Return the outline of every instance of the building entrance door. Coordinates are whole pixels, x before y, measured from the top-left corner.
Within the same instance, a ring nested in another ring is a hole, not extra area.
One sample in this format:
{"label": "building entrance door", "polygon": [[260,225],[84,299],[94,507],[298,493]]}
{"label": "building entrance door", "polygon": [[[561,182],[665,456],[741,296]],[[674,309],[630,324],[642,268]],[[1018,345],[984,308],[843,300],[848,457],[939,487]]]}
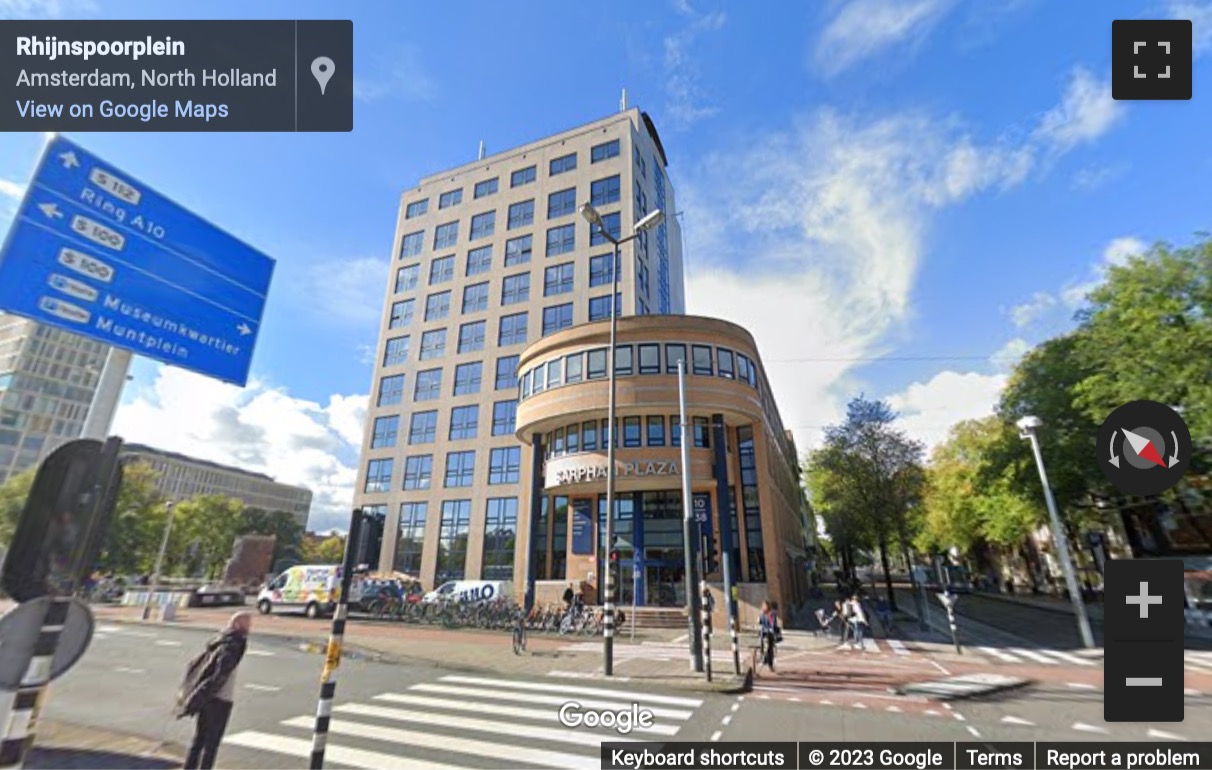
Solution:
{"label": "building entrance door", "polygon": [[647,606],[672,607],[685,606],[685,588],[684,584],[685,572],[680,550],[648,549],[644,560],[646,585],[645,597]]}

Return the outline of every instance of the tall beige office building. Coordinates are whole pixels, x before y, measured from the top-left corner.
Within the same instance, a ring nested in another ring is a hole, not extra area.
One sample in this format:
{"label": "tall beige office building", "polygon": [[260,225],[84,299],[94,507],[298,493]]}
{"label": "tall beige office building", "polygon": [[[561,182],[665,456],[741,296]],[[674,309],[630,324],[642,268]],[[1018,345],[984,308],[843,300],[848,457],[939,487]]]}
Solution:
{"label": "tall beige office building", "polygon": [[516,436],[519,358],[529,344],[573,326],[610,318],[613,247],[578,212],[579,205],[592,202],[615,237],[630,235],[636,222],[658,208],[666,215],[662,224],[622,247],[617,301],[622,316],[684,313],[681,233],[664,150],[650,116],[633,108],[583,126],[425,178],[402,196],[377,351],[378,358],[357,485],[356,505],[386,518],[379,566],[417,575],[428,585],[463,577],[523,581],[527,546],[517,534],[531,497],[531,459]]}
{"label": "tall beige office building", "polygon": [[62,443],[79,437],[96,388],[109,346],[8,314],[0,313],[0,483],[38,464],[42,458]]}

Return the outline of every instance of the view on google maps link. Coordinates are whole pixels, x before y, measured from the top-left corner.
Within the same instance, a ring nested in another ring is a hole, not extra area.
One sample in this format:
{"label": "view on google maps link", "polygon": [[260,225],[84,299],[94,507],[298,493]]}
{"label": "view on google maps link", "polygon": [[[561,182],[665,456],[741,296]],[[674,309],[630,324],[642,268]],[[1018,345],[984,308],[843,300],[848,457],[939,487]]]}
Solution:
{"label": "view on google maps link", "polygon": [[335,4],[332,0],[178,2],[0,3],[0,558],[0,770],[8,768],[810,768],[814,770],[1212,770],[1212,101],[1212,0],[1025,1],[875,0],[741,4],[704,0]]}

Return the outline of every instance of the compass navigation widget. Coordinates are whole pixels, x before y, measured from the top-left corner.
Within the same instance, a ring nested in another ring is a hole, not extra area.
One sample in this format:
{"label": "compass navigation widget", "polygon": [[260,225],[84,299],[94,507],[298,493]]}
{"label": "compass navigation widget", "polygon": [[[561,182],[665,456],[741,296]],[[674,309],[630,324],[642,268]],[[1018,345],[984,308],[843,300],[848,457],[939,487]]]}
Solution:
{"label": "compass navigation widget", "polygon": [[1188,427],[1177,412],[1171,407],[1154,401],[1138,400],[1119,407],[1108,416],[1099,431],[1099,450],[1100,465],[1109,482],[1124,494],[1139,496],[1157,495],[1176,485],[1183,475],[1189,462],[1192,444]]}

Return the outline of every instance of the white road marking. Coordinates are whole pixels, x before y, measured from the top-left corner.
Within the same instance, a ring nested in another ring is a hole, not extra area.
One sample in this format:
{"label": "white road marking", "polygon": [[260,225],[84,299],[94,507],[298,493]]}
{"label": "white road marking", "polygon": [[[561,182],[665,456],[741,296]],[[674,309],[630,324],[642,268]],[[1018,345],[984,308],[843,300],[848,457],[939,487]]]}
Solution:
{"label": "white road marking", "polygon": [[885,711],[896,713],[900,713],[903,711],[899,707],[895,706],[888,706]]}
{"label": "white road marking", "polygon": [[1008,715],[999,720],[1004,724],[1010,724],[1026,726],[1035,726],[1035,723],[1015,716]]}
{"label": "white road marking", "polygon": [[[601,764],[599,756],[585,756],[472,739],[465,736],[451,736],[428,732],[385,727],[334,720],[330,726],[330,735],[336,734],[384,742],[486,757],[502,765],[533,764],[559,768],[580,768],[584,770],[598,770]],[[312,730],[314,726],[314,717],[298,717],[281,723],[286,726]]]}
{"label": "white road marking", "polygon": [[789,701],[796,702],[801,702],[801,698],[797,697],[793,697],[789,699],[791,700]]}
{"label": "white road marking", "polygon": [[1073,689],[1088,690],[1094,690],[1098,689],[1096,685],[1085,683],[1067,683],[1067,686]]}
{"label": "white road marking", "polygon": [[[495,704],[488,704],[472,701],[441,698],[434,698],[406,693],[400,694],[391,693],[375,696],[375,700],[391,703],[457,711],[470,711],[478,714],[486,712],[494,716],[547,721],[551,720],[554,712],[550,709],[534,709]],[[650,729],[639,726],[632,727],[636,732],[650,732],[663,735],[676,735],[678,728],[666,725],[653,725]],[[397,713],[412,713],[405,711],[392,709]],[[390,715],[386,718],[400,718]],[[344,706],[336,708],[343,711]]]}
{"label": "white road marking", "polygon": [[822,705],[834,705],[832,701],[828,700],[822,700],[818,702]]}
{"label": "white road marking", "polygon": [[715,742],[719,741],[722,735],[722,731],[716,730],[711,736],[710,741]]}
{"label": "white road marking", "polygon": [[887,644],[891,647],[896,654],[901,655],[907,655],[911,654],[910,650],[898,639],[886,639]]}
{"label": "white road marking", "polygon": [[736,712],[739,708],[739,703],[736,703],[731,706],[731,711]]}
{"label": "white road marking", "polygon": [[932,659],[929,661],[942,673],[949,677],[951,672],[936,661]]}
{"label": "white road marking", "polygon": [[[420,760],[412,757],[344,747],[328,742],[324,757],[335,764],[369,770],[461,770],[457,766]],[[310,758],[312,751],[312,741],[287,737],[256,731],[247,731],[231,736],[225,736],[224,745],[235,745],[305,759]]]}
{"label": "white road marking", "polygon": [[274,656],[277,654],[271,651],[255,649],[248,649],[245,653],[252,656],[269,657]]}
{"label": "white road marking", "polygon": [[[391,708],[351,703],[334,707],[334,713],[358,715],[419,725],[447,727],[459,730],[473,731],[531,738],[541,742],[583,744],[596,745],[600,748],[602,742],[620,740],[624,742],[634,742],[639,739],[620,736],[614,737],[563,728],[549,728],[461,716]],[[671,728],[666,734],[676,734],[678,728]]]}
{"label": "white road marking", "polygon": [[441,677],[441,681],[459,684],[498,686],[498,688],[557,693],[568,695],[585,695],[641,701],[687,707],[698,707],[704,702],[700,699],[659,695],[635,691],[629,691],[600,688],[572,687],[554,683],[550,684],[454,675]]}
{"label": "white road marking", "polygon": [[732,715],[726,715],[722,720],[722,725],[727,726],[731,723]]}
{"label": "white road marking", "polygon": [[1108,734],[1109,730],[1105,728],[1079,722],[1072,725],[1072,729],[1079,731],[1103,734]]}
{"label": "white road marking", "polygon": [[[569,700],[569,696],[546,695],[507,691],[496,689],[448,686],[439,684],[422,683],[409,688],[413,691],[427,692],[466,698],[470,696],[494,700],[504,700],[543,705],[561,706]],[[618,700],[575,698],[586,708],[618,710],[630,708],[630,704],[625,697],[627,693],[621,693]],[[689,719],[693,712],[689,711],[646,706],[656,717],[678,719]]]}
{"label": "white road marking", "polygon": [[980,733],[975,727],[968,725],[967,730],[975,737],[980,737]]}
{"label": "white road marking", "polygon": [[978,647],[980,651],[993,656],[1005,662],[1019,662],[1018,659],[1013,656],[1007,654],[998,649],[990,647]]}
{"label": "white road marking", "polygon": [[686,642],[688,638],[688,634],[684,634],[672,640],[671,644],[678,644]]}
{"label": "white road marking", "polygon": [[865,709],[869,708],[863,703],[859,702],[853,704],[853,708],[860,709]]}
{"label": "white road marking", "polygon": [[1046,652],[1050,655],[1071,663],[1082,666],[1096,666],[1097,664],[1091,660],[1074,655],[1069,653],[1057,650],[1047,650]]}
{"label": "white road marking", "polygon": [[940,712],[936,710],[928,710],[924,712],[927,715],[936,717],[941,716]]}
{"label": "white road marking", "polygon": [[146,673],[145,669],[125,667],[118,667],[114,670],[121,673],[142,674]]}
{"label": "white road marking", "polygon": [[180,641],[168,640],[162,640],[156,639],[155,644],[159,646],[172,647],[178,647],[182,644]]}
{"label": "white road marking", "polygon": [[96,627],[95,631],[98,633],[117,633],[121,631],[120,627],[116,625],[102,624]]}
{"label": "white road marking", "polygon": [[957,713],[953,713],[954,718],[958,721],[965,722],[966,718],[961,714]]}
{"label": "white road marking", "polygon": [[1189,741],[1186,737],[1176,734],[1154,729],[1149,729],[1147,732],[1148,737],[1170,740],[1181,741]]}
{"label": "white road marking", "polygon": [[1184,695],[1189,696],[1196,697],[1200,695],[1200,691],[1195,690],[1190,688],[1184,689]]}
{"label": "white road marking", "polygon": [[554,670],[547,673],[548,677],[575,679],[593,679],[597,678],[593,673],[581,671],[572,671]]}
{"label": "white road marking", "polygon": [[142,638],[155,638],[156,635],[152,633],[139,631],[126,631],[125,634],[133,637]]}
{"label": "white road marking", "polygon": [[269,692],[277,692],[281,690],[281,688],[277,686],[263,685],[252,683],[246,683],[244,687],[251,690]]}
{"label": "white road marking", "polygon": [[1011,648],[1014,653],[1021,656],[1026,657],[1046,665],[1057,665],[1056,660],[1038,652],[1025,648]]}

